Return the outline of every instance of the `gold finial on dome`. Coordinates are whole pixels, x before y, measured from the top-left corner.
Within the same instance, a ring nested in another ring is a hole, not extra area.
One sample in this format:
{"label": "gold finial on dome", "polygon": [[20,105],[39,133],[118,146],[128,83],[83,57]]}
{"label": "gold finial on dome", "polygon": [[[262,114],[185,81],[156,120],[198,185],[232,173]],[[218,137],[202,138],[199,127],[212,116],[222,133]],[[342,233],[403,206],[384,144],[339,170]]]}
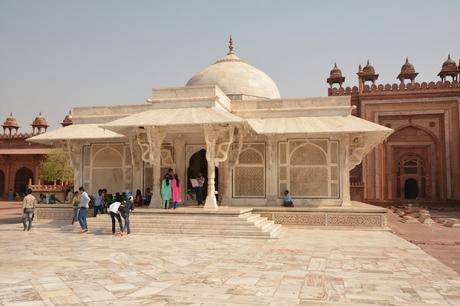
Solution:
{"label": "gold finial on dome", "polygon": [[235,54],[234,49],[232,36],[230,33],[228,45],[229,51],[227,54],[227,55],[234,54]]}

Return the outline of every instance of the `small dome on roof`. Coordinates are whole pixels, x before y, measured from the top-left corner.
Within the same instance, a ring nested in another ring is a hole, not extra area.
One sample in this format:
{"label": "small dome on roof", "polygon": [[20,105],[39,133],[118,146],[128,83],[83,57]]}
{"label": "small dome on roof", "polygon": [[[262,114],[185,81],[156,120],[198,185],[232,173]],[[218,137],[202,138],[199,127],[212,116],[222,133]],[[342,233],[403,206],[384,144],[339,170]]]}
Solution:
{"label": "small dome on roof", "polygon": [[225,57],[212,64],[193,76],[186,84],[186,86],[211,85],[217,85],[227,95],[247,95],[253,97],[275,99],[280,98],[280,93],[274,81],[266,74],[260,70],[250,65],[236,55],[233,49],[233,41],[230,36],[229,47],[229,51]]}
{"label": "small dome on roof", "polygon": [[410,63],[407,57],[405,62],[403,66],[402,64],[401,71],[403,73],[407,73],[405,74],[411,73],[415,73],[415,69],[414,65]]}
{"label": "small dome on roof", "polygon": [[73,124],[73,120],[72,115],[70,110],[69,112],[65,117],[63,121],[61,123],[62,126],[65,127]]}
{"label": "small dome on roof", "polygon": [[6,128],[19,128],[19,126],[15,117],[14,118],[12,113],[11,111],[9,116],[8,116],[3,124],[3,127]]}
{"label": "small dome on roof", "polygon": [[47,127],[49,126],[45,118],[42,114],[41,111],[38,116],[35,119],[31,125],[34,127]]}
{"label": "small dome on roof", "polygon": [[370,66],[369,60],[367,60],[367,64],[366,65],[362,70],[363,73],[371,75],[371,74],[375,74],[375,70],[373,66],[371,64]]}
{"label": "small dome on roof", "polygon": [[342,73],[341,69],[339,69],[336,63],[334,63],[334,67],[333,68],[330,72],[330,78],[340,78],[342,77]]}
{"label": "small dome on roof", "polygon": [[442,65],[442,67],[441,71],[444,72],[456,72],[457,70],[457,65],[455,61],[451,58],[450,54],[449,53],[448,58]]}

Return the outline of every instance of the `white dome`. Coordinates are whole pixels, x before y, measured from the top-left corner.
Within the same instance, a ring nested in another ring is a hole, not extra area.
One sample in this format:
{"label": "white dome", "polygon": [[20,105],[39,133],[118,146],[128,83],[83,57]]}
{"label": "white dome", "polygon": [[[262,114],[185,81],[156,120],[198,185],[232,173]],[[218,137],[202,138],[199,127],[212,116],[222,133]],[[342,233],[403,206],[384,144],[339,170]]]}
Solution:
{"label": "white dome", "polygon": [[255,97],[275,99],[280,98],[279,90],[273,80],[266,74],[260,70],[250,65],[234,54],[232,48],[224,58],[209,66],[195,75],[187,82],[186,86],[207,85],[217,85],[227,95],[237,95],[241,94]]}

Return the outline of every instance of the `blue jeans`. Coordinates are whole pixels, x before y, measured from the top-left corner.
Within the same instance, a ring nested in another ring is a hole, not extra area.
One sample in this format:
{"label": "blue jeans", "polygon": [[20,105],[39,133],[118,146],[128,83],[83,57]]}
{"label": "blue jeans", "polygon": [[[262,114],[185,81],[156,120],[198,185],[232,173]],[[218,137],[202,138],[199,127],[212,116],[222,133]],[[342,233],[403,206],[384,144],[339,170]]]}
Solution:
{"label": "blue jeans", "polygon": [[124,218],[124,222],[123,231],[127,230],[127,234],[130,234],[130,230],[129,213],[129,209],[127,213],[122,214],[123,220]]}
{"label": "blue jeans", "polygon": [[195,187],[196,196],[198,204],[202,204],[204,203],[203,198],[203,187]]}
{"label": "blue jeans", "polygon": [[101,205],[97,206],[94,206],[94,217],[96,217],[98,210],[101,214],[105,213],[103,211],[103,206]]}
{"label": "blue jeans", "polygon": [[78,216],[78,220],[80,225],[83,231],[88,229],[87,222],[87,213],[88,209],[86,208],[81,208],[83,207],[79,208]]}
{"label": "blue jeans", "polygon": [[72,224],[73,225],[75,221],[77,221],[78,216],[78,212],[79,208],[78,207],[74,207],[73,209],[73,213]]}

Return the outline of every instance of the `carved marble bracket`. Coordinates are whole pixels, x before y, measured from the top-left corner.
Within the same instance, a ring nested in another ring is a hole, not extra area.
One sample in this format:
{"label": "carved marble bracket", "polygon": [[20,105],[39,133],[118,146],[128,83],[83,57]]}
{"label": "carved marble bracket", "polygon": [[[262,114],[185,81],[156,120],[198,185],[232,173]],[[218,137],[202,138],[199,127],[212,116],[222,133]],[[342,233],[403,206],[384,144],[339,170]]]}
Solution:
{"label": "carved marble bracket", "polygon": [[138,166],[140,166],[139,163],[142,158],[140,153],[139,150],[140,146],[139,144],[139,149],[135,144],[136,139],[137,141],[137,136],[133,137],[130,137],[129,140],[129,147],[131,158],[131,165],[133,168],[133,169]]}
{"label": "carved marble bracket", "polygon": [[347,149],[348,157],[348,170],[351,170],[362,162],[363,158],[373,149],[378,145],[383,142],[388,135],[383,133],[382,134],[360,135],[350,135],[350,141]]}
{"label": "carved marble bracket", "polygon": [[206,157],[208,164],[208,188],[207,197],[205,203],[205,208],[212,209],[218,208],[215,193],[215,167],[219,165],[219,163],[226,161],[233,141],[236,127],[232,125],[224,126],[206,125],[204,128],[204,133],[206,145]]}
{"label": "carved marble bracket", "polygon": [[241,129],[237,129],[238,133],[237,138],[238,136],[238,140],[237,147],[231,150],[230,155],[232,158],[232,160],[229,159],[229,170],[232,171],[233,171],[235,167],[239,164],[239,157],[241,153],[243,147],[243,143],[244,131]]}
{"label": "carved marble bracket", "polygon": [[153,160],[150,159],[150,147],[149,143],[147,139],[145,141],[143,138],[143,134],[142,134],[140,129],[137,129],[136,132],[136,137],[135,135],[138,144],[141,151],[141,156],[142,160],[148,164],[148,165],[152,165],[153,164]]}
{"label": "carved marble bracket", "polygon": [[81,151],[82,149],[80,144],[75,142],[71,142],[70,140],[63,140],[62,142],[61,140],[61,145],[65,153],[68,157],[70,165],[74,172],[74,184],[80,184],[81,178],[81,173],[82,155]]}
{"label": "carved marble bracket", "polygon": [[141,151],[141,156],[143,161],[153,168],[153,195],[152,200],[150,206],[161,207],[161,203],[162,201],[160,191],[160,185],[161,181],[160,174],[162,146],[163,141],[166,136],[166,132],[162,130],[157,127],[147,127],[143,129],[137,129],[136,134],[136,139]]}

